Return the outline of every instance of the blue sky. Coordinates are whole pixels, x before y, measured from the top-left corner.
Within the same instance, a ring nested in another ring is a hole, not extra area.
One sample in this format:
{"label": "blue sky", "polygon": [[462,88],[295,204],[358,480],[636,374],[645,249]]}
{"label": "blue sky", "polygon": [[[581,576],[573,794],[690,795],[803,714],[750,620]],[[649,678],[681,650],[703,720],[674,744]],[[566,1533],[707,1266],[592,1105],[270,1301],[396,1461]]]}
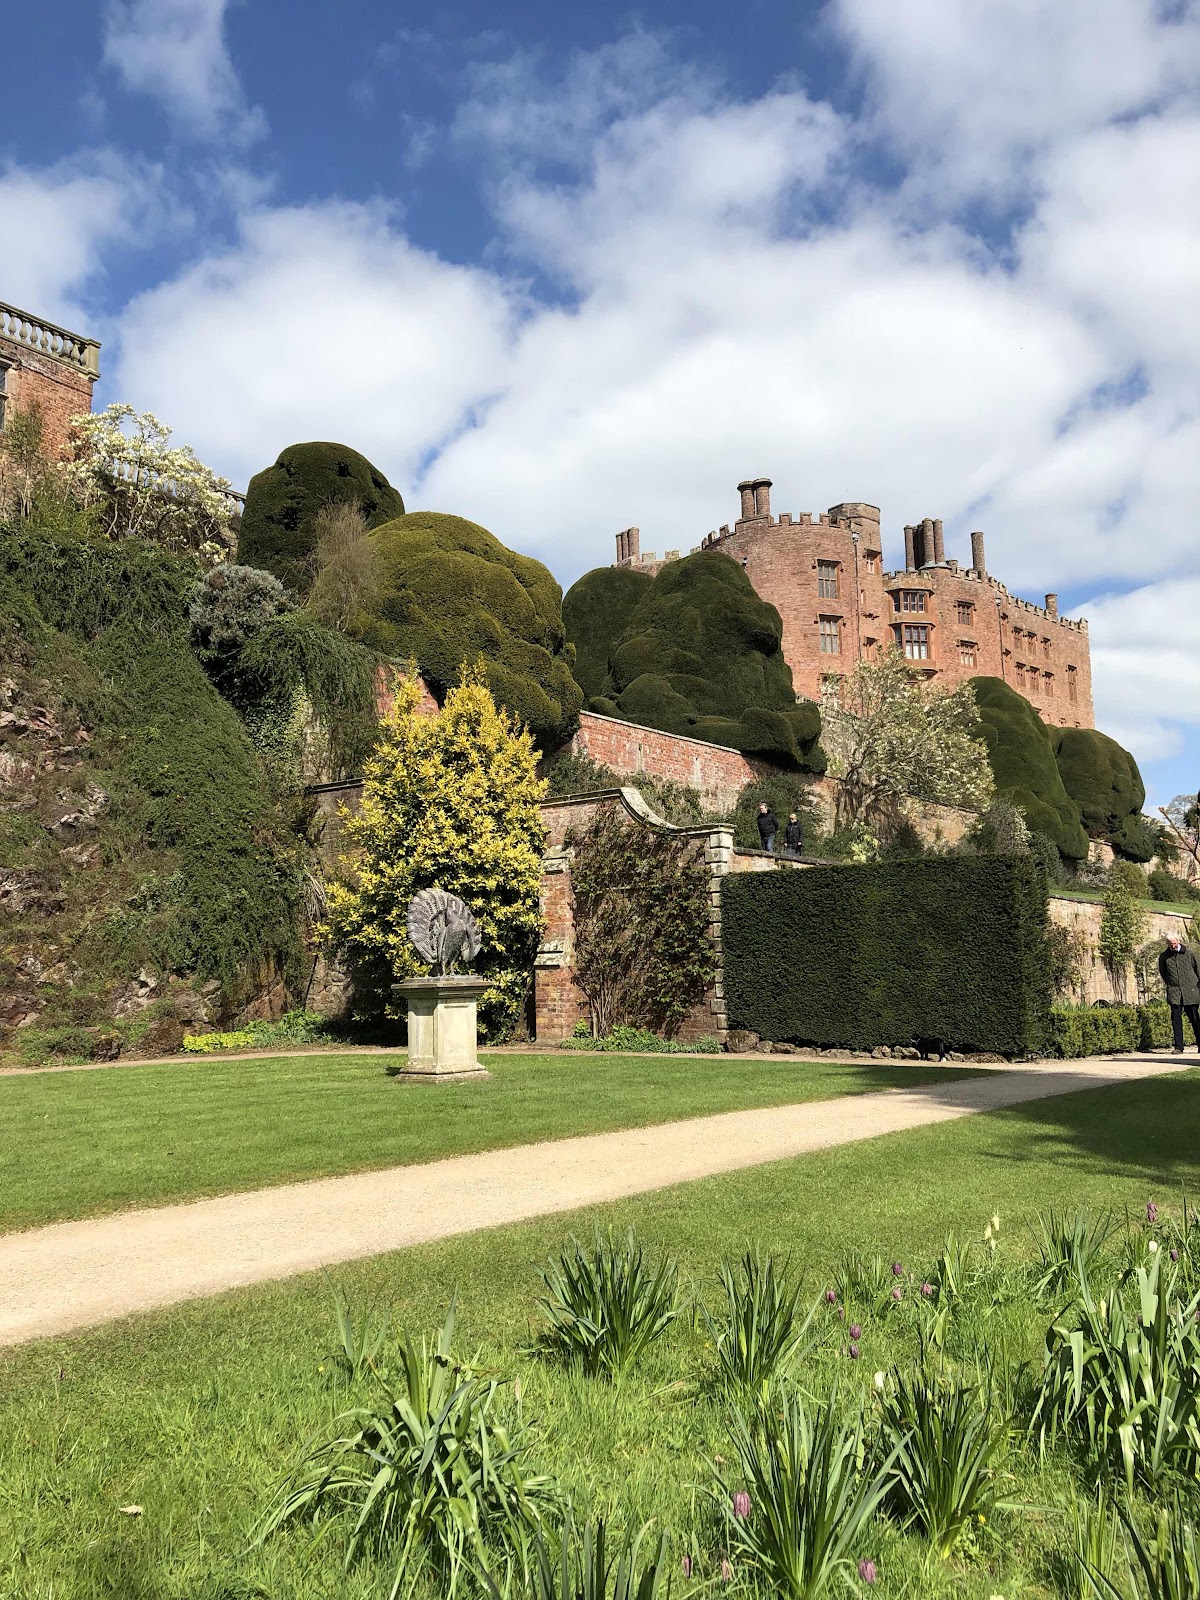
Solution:
{"label": "blue sky", "polygon": [[532,3],[387,6],[352,0],[46,0],[5,12],[5,117],[0,132],[0,297],[103,339],[102,401],[118,397],[155,412],[238,486],[294,439],[338,437],[366,452],[417,505],[465,513],[549,564],[564,583],[612,555],[613,533],[636,522],[646,548],[686,548],[735,514],[738,478],[769,471],[777,510],[816,511],[845,498],[878,502],[892,561],[906,520],[942,516],[951,554],[965,555],[970,528],[986,530],[990,568],[1020,593],[1051,591],[1091,621],[1098,723],[1137,753],[1155,802],[1200,785],[1200,102],[1200,4],[1195,0],[895,0],[655,4],[633,12]]}

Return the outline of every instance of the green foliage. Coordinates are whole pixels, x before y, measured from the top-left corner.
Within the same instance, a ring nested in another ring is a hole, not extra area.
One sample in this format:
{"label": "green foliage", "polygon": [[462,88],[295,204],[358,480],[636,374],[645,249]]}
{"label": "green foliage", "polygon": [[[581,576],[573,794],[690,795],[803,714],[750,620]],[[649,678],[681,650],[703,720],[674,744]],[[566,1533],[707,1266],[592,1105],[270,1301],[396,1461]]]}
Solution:
{"label": "green foliage", "polygon": [[1090,837],[1109,841],[1120,853],[1136,861],[1147,861],[1156,853],[1157,841],[1151,824],[1140,815],[1146,798],[1144,785],[1135,758],[1109,736],[1090,728],[1058,728],[1053,735],[1055,758],[1066,791],[1079,809],[1082,823]]}
{"label": "green foliage", "polygon": [[677,1031],[691,1006],[702,998],[715,973],[715,955],[710,934],[709,875],[702,851],[685,835],[628,818],[614,805],[601,810],[582,834],[569,836],[575,852],[572,870],[575,934],[575,977],[590,1004],[594,1031],[603,1038],[621,1024],[658,1029],[669,1035]]}
{"label": "green foliage", "polygon": [[1095,1295],[1086,1279],[1080,1281],[1077,1294],[1047,1332],[1045,1365],[1030,1427],[1043,1449],[1059,1435],[1074,1441],[1094,1471],[1118,1474],[1131,1496],[1136,1482],[1154,1489],[1174,1472],[1193,1476],[1200,1466],[1200,1293],[1185,1302],[1180,1295],[1178,1263],[1163,1267],[1164,1250],[1154,1250],[1148,1266],[1131,1269],[1107,1294]]}
{"label": "green foliage", "polygon": [[567,1363],[577,1364],[584,1375],[620,1378],[680,1315],[677,1263],[669,1256],[653,1262],[630,1230],[622,1239],[597,1229],[589,1246],[572,1237],[571,1245],[541,1269],[545,1293],[537,1303],[548,1324],[540,1340],[543,1349]]}
{"label": "green foliage", "polygon": [[768,1397],[769,1386],[777,1378],[791,1373],[799,1361],[817,1347],[821,1337],[812,1329],[821,1301],[816,1301],[802,1317],[798,1311],[802,1284],[791,1276],[788,1265],[752,1247],[735,1263],[725,1259],[718,1268],[718,1281],[726,1299],[721,1315],[715,1318],[702,1306],[704,1320],[713,1343],[719,1383],[735,1395]]}
{"label": "green foliage", "polygon": [[561,1047],[593,1052],[621,1052],[641,1054],[716,1054],[721,1048],[715,1035],[708,1035],[688,1043],[662,1037],[646,1029],[621,1025],[614,1026],[609,1034],[594,1039],[586,1022],[577,1023],[574,1035],[561,1041]]}
{"label": "green foliage", "polygon": [[[612,1551],[604,1519],[585,1524],[581,1532],[570,1516],[564,1525],[555,1559],[547,1548],[543,1531],[538,1530],[528,1588],[520,1600],[607,1600],[656,1600],[670,1591],[666,1535],[660,1533],[657,1540],[650,1539],[650,1524],[645,1524],[636,1534],[628,1534]],[[493,1600],[501,1600],[501,1591],[493,1585],[488,1588]]]}
{"label": "green foliage", "polygon": [[731,1026],[751,1029],[770,1040],[864,1048],[931,1041],[958,1050],[990,1050],[1018,1056],[1039,1052],[1044,1043],[1050,998],[1046,956],[1046,900],[1044,876],[1028,856],[939,858],[725,877],[722,883],[725,984]]}
{"label": "green foliage", "polygon": [[540,930],[539,891],[544,832],[538,806],[542,794],[530,735],[515,729],[478,676],[470,673],[449,693],[439,718],[417,715],[418,690],[412,679],[398,683],[392,710],[384,717],[379,747],[366,766],[360,809],[343,821],[348,848],[340,864],[341,878],[329,886],[327,936],[347,955],[354,969],[357,1007],[379,1016],[389,1006],[392,983],[427,970],[408,939],[406,922],[409,903],[417,891],[435,886],[462,898],[476,916],[483,942],[477,970],[490,984],[481,1001],[481,1022],[488,1038],[507,1038],[521,1018]]}
{"label": "green foliage", "polygon": [[1052,1207],[1038,1213],[1033,1229],[1036,1252],[1037,1293],[1058,1296],[1090,1280],[1094,1281],[1109,1241],[1118,1227],[1118,1219],[1111,1210],[1105,1209],[1094,1215],[1084,1206],[1067,1213]]}
{"label": "green foliage", "polygon": [[782,625],[777,611],[758,597],[740,566],[719,552],[706,552],[668,563],[653,579],[623,569],[599,569],[578,580],[563,603],[569,636],[584,656],[583,672],[591,709],[661,730],[728,746],[788,768],[819,772],[825,767],[818,745],[821,715],[811,701],[797,703],[788,666],[781,651]]}
{"label": "green foliage", "polygon": [[998,796],[1010,800],[1020,807],[1031,831],[1047,836],[1068,860],[1084,860],[1088,852],[1088,838],[1079,816],[1079,807],[1068,792],[1056,762],[1053,736],[1030,702],[998,678],[982,677],[971,678],[981,719],[980,732],[987,745]]}
{"label": "green foliage", "polygon": [[735,845],[744,848],[760,849],[761,842],[756,823],[759,805],[764,802],[772,809],[779,824],[778,849],[782,846],[784,828],[791,813],[795,812],[803,827],[806,854],[811,853],[811,846],[821,830],[821,817],[808,779],[802,776],[780,773],[760,778],[742,788],[738,795],[733,817]]}
{"label": "green foliage", "polygon": [[306,593],[314,577],[312,559],[317,537],[314,525],[319,511],[327,505],[352,502],[359,504],[370,528],[377,527],[405,513],[402,496],[364,456],[344,445],[325,442],[294,444],[282,450],[274,464],[250,478],[238,541],[238,562],[271,571],[294,592]]}
{"label": "green foliage", "polygon": [[1147,875],[1147,886],[1151,898],[1157,902],[1184,903],[1191,901],[1200,903],[1200,891],[1195,883],[1172,873],[1160,866],[1153,869]]}
{"label": "green foliage", "polygon": [[737,1460],[737,1475],[718,1463],[712,1469],[718,1487],[713,1496],[722,1518],[734,1568],[756,1577],[768,1593],[794,1600],[813,1600],[828,1592],[836,1578],[849,1584],[853,1552],[883,1499],[890,1460],[874,1475],[863,1474],[859,1466],[864,1450],[861,1419],[842,1421],[836,1413],[836,1395],[813,1409],[798,1392],[785,1392],[771,1402],[732,1408],[729,1430]]}
{"label": "green foliage", "polygon": [[546,567],[532,558],[514,553],[483,527],[459,517],[419,511],[387,522],[372,535],[379,587],[379,615],[362,617],[353,630],[371,647],[397,660],[413,660],[440,702],[466,666],[482,659],[492,695],[517,723],[529,729],[540,751],[553,751],[566,741],[575,727],[583,696],[571,673],[573,656],[563,634],[561,590]]}
{"label": "green foliage", "polygon": [[236,677],[236,666],[242,650],[267,624],[294,607],[279,578],[263,570],[226,563],[209,569],[195,585],[189,608],[192,647],[214,681],[227,695]]}
{"label": "green foliage", "polygon": [[880,1445],[891,1457],[886,1501],[898,1516],[921,1530],[941,1557],[946,1559],[975,1519],[984,1522],[996,1503],[994,1468],[1004,1438],[992,1413],[991,1399],[974,1383],[917,1373],[909,1378],[893,1373],[881,1406]]}
{"label": "green foliage", "polygon": [[1114,863],[1104,895],[1097,950],[1113,977],[1118,994],[1122,999],[1127,968],[1145,938],[1146,914],[1138,904],[1136,890],[1126,874],[1117,869],[1124,864]]}
{"label": "green foliage", "polygon": [[710,818],[700,793],[692,787],[667,779],[659,779],[647,773],[619,774],[612,769],[585,756],[574,755],[568,751],[561,752],[539,763],[539,771],[546,781],[548,796],[553,797],[591,793],[628,787],[635,788],[657,814],[676,826],[687,827],[701,824]]}
{"label": "green foliage", "polygon": [[1170,1043],[1169,1009],[1163,1001],[1140,1004],[1091,1007],[1079,1006],[1056,1008],[1051,1015],[1046,1054],[1056,1057],[1073,1058],[1167,1047]]}
{"label": "green foliage", "polygon": [[1069,1000],[1082,990],[1084,971],[1083,966],[1091,947],[1087,935],[1082,929],[1071,928],[1052,920],[1047,927],[1047,959],[1053,997],[1057,1000]]}
{"label": "green foliage", "polygon": [[189,1054],[207,1055],[226,1051],[252,1049],[256,1042],[255,1035],[248,1030],[241,1029],[221,1032],[217,1031],[203,1034],[184,1035],[182,1049]]}
{"label": "green foliage", "polygon": [[456,1315],[452,1305],[434,1343],[402,1337],[396,1352],[396,1371],[387,1370],[387,1400],[347,1412],[334,1419],[335,1436],[314,1446],[281,1487],[255,1538],[259,1544],[288,1523],[306,1522],[321,1533],[331,1521],[346,1528],[344,1567],[348,1572],[358,1560],[373,1554],[391,1570],[388,1600],[411,1593],[424,1572],[433,1571],[449,1600],[480,1571],[518,1558],[552,1500],[549,1484],[526,1470],[527,1440],[519,1421],[512,1428],[500,1417],[500,1382],[456,1361],[451,1351]]}
{"label": "green foliage", "polygon": [[190,1054],[212,1054],[227,1050],[266,1048],[277,1045],[291,1045],[315,1043],[330,1036],[329,1024],[318,1013],[297,1009],[288,1012],[275,1021],[253,1021],[245,1027],[231,1032],[218,1032],[184,1035],[183,1050]]}

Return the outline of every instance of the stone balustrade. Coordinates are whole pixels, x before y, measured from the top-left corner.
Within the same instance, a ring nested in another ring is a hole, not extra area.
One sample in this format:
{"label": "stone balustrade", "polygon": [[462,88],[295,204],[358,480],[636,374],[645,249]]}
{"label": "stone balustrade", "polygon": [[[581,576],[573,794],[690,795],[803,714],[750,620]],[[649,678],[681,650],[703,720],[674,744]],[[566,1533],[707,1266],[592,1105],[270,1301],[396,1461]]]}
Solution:
{"label": "stone balustrade", "polygon": [[0,338],[74,367],[91,379],[99,377],[99,342],[71,332],[0,301]]}

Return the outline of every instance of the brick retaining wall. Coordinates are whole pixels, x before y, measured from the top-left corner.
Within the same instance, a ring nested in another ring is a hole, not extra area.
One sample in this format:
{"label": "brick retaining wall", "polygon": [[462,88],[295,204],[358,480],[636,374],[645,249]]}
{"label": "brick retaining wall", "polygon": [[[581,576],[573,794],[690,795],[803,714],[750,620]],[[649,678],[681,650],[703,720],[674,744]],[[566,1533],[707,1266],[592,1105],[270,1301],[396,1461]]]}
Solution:
{"label": "brick retaining wall", "polygon": [[580,717],[580,727],[567,749],[573,754],[605,765],[620,776],[646,774],[697,789],[707,805],[715,809],[732,809],[741,788],[775,769],[766,764],[754,762],[735,749],[664,732],[585,711]]}

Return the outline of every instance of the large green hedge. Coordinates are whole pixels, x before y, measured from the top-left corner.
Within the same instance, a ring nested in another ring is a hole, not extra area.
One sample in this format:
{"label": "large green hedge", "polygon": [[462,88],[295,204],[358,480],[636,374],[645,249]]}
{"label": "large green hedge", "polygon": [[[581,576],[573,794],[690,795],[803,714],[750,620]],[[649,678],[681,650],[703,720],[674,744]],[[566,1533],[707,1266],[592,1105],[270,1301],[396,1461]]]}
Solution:
{"label": "large green hedge", "polygon": [[750,1029],[775,1042],[858,1048],[937,1045],[944,1049],[989,1051],[1020,1057],[1044,1048],[1051,1000],[1047,961],[1047,908],[1045,875],[1028,856],[946,858],[731,875],[722,882],[724,981],[731,1027]]}
{"label": "large green hedge", "polygon": [[1136,861],[1148,861],[1156,852],[1157,840],[1140,813],[1145,802],[1145,788],[1134,756],[1110,737],[1094,729],[1060,728],[1053,735],[1056,761],[1065,789],[1079,809],[1083,826],[1091,837],[1105,839],[1124,855]]}
{"label": "large green hedge", "polygon": [[239,536],[237,562],[271,571],[292,589],[305,594],[314,579],[310,561],[314,544],[313,525],[316,514],[325,505],[354,500],[362,507],[369,528],[377,527],[404,513],[403,497],[364,456],[344,445],[326,441],[292,444],[282,451],[273,465],[254,475],[249,483]]}
{"label": "large green hedge", "polygon": [[790,671],[782,652],[782,625],[778,612],[758,596],[740,566],[716,550],[670,562],[650,581],[640,574],[604,568],[587,574],[571,589],[564,604],[564,620],[583,660],[581,673],[591,709],[659,729],[735,748],[783,767],[818,772],[825,770],[819,746],[820,714],[813,702],[796,702]]}
{"label": "large green hedge", "polygon": [[1172,1041],[1169,1007],[1161,1001],[1134,1006],[1071,1007],[1056,1009],[1052,1014],[1047,1055],[1063,1058],[1077,1058],[1123,1052],[1170,1048]]}
{"label": "large green hedge", "polygon": [[528,726],[542,751],[556,750],[574,731],[583,696],[572,674],[573,654],[564,637],[561,589],[543,563],[510,550],[486,529],[461,517],[422,511],[391,520],[371,535],[379,557],[380,595],[378,616],[364,617],[356,630],[369,646],[398,660],[414,660],[439,701],[456,681],[463,665],[482,657],[493,696],[522,724]]}
{"label": "large green hedge", "polygon": [[1050,838],[1067,859],[1082,860],[1088,855],[1088,837],[1080,819],[1079,808],[1066,789],[1056,761],[1053,736],[1032,704],[999,678],[980,676],[971,679],[981,719],[980,732],[987,745],[998,797],[1009,800],[1021,809],[1031,830]]}

